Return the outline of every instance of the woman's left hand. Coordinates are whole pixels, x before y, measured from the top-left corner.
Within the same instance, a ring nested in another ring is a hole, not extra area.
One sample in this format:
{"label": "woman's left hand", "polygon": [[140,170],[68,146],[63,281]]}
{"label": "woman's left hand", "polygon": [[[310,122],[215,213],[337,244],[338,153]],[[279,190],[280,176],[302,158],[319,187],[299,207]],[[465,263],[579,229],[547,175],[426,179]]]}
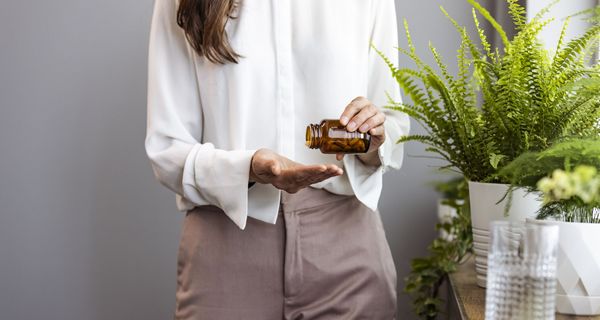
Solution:
{"label": "woman's left hand", "polygon": [[[357,97],[346,107],[340,118],[340,123],[345,126],[348,131],[352,132],[357,131],[371,134],[371,141],[369,149],[366,153],[358,155],[359,159],[366,164],[379,166],[381,163],[378,154],[378,150],[385,140],[385,135],[384,124],[386,117],[384,113],[367,99],[363,97]],[[342,160],[345,154],[336,154],[337,160]]]}

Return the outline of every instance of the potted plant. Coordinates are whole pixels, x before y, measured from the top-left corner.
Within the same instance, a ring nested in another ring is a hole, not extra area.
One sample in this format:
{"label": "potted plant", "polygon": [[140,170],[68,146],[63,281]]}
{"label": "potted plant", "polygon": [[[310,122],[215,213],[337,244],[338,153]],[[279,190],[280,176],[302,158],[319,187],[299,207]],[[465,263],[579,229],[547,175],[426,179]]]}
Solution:
{"label": "potted plant", "polygon": [[[408,49],[399,48],[400,52],[408,56],[415,64],[412,68],[398,67],[382,55],[393,75],[407,96],[411,98],[412,104],[391,101],[389,108],[406,113],[425,128],[427,135],[411,135],[401,138],[398,142],[418,141],[428,145],[427,151],[432,152],[448,163],[447,167],[455,169],[465,176],[469,181],[474,246],[479,286],[485,286],[485,272],[480,272],[486,265],[489,221],[501,219],[521,220],[534,216],[542,203],[535,195],[519,189],[512,189],[509,197],[504,198],[509,190],[509,181],[498,175],[498,170],[524,152],[544,150],[561,137],[572,135],[590,135],[598,132],[596,122],[600,115],[600,105],[593,103],[595,93],[580,94],[582,81],[599,78],[598,67],[589,67],[588,53],[598,37],[600,26],[596,25],[579,37],[567,42],[564,37],[568,24],[566,20],[555,52],[545,49],[538,39],[539,32],[552,20],[543,18],[550,8],[546,8],[527,22],[524,9],[516,0],[507,0],[510,14],[517,34],[511,39],[489,12],[474,0],[467,0],[472,4],[474,25],[479,36],[478,41],[472,40],[465,27],[461,26],[442,9],[461,36],[457,58],[458,74],[452,75],[434,45],[429,45],[436,66],[429,66],[417,55],[406,20],[404,24],[408,41]],[[502,40],[503,49],[492,46],[480,24],[479,15],[491,24]],[[513,203],[505,213],[506,203],[511,198]]]}
{"label": "potted plant", "polygon": [[465,183],[464,177],[457,177],[446,181],[442,181],[435,183],[434,187],[437,192],[441,194],[442,197],[438,199],[437,208],[439,238],[448,241],[454,240],[455,236],[452,231],[452,230],[444,227],[451,227],[454,218],[458,216],[457,206],[462,206],[464,202],[464,198],[461,191],[464,187]]}
{"label": "potted plant", "polygon": [[414,312],[423,319],[436,319],[444,303],[440,297],[441,288],[447,281],[449,273],[455,271],[458,265],[472,249],[472,238],[469,208],[468,203],[468,187],[464,178],[458,178],[447,182],[436,184],[436,189],[442,193],[445,198],[439,203],[445,208],[444,213],[453,212],[448,216],[444,216],[436,226],[440,232],[440,236],[434,240],[428,249],[429,253],[427,257],[418,258],[411,260],[411,271],[406,278],[405,290],[412,298]]}
{"label": "potted plant", "polygon": [[600,315],[600,249],[598,245],[600,241],[600,174],[600,138],[596,136],[592,138],[569,139],[556,144],[545,151],[526,153],[516,159],[502,170],[501,174],[512,181],[515,185],[542,192],[545,197],[537,218],[543,220],[550,220],[559,225],[559,239],[556,306],[558,312],[579,315]]}

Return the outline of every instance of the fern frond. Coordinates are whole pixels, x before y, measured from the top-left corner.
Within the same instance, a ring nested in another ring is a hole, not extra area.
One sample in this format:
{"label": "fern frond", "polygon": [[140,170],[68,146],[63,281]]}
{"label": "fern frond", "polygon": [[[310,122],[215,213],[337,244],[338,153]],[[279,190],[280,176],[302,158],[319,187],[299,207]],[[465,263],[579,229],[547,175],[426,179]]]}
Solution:
{"label": "fern frond", "polygon": [[471,40],[467,32],[465,27],[460,26],[456,20],[449,15],[449,13],[445,10],[443,6],[440,6],[440,8],[443,13],[451,22],[455,28],[459,33],[461,35],[461,39],[462,43],[468,47],[470,51],[471,55],[473,59],[480,59],[480,52]]}
{"label": "fern frond", "polygon": [[581,54],[583,54],[589,43],[599,36],[600,30],[600,25],[595,25],[589,29],[580,37],[572,40],[567,43],[564,48],[563,48],[556,53],[555,58],[552,64],[552,73],[559,74],[575,66],[575,62]]}
{"label": "fern frond", "polygon": [[501,38],[505,48],[509,48],[510,44],[509,40],[505,31],[502,27],[493,17],[488,10],[481,6],[477,1],[473,0],[466,0],[492,25],[492,26],[498,33],[499,34]]}
{"label": "fern frond", "polygon": [[444,63],[442,58],[435,47],[430,42],[429,45],[430,50],[438,67],[442,73],[446,82],[450,84],[454,83],[454,78],[452,77],[448,71],[447,65]]}
{"label": "fern frond", "polygon": [[428,133],[428,134],[432,135],[430,127],[434,124],[427,117],[423,116],[423,112],[422,108],[417,107],[406,104],[402,104],[387,106],[384,107],[385,109],[392,110],[404,113],[411,117],[421,125]]}
{"label": "fern frond", "polygon": [[476,29],[478,33],[482,47],[483,47],[486,53],[486,55],[489,59],[493,60],[493,56],[491,50],[491,46],[483,29],[481,28],[479,20],[478,20],[476,12],[474,8],[472,8],[472,15]]}
{"label": "fern frond", "polygon": [[397,143],[402,143],[412,141],[417,141],[428,145],[435,146],[439,146],[439,142],[434,138],[430,136],[422,135],[406,135],[408,136],[404,136],[400,137]]}
{"label": "fern frond", "polygon": [[408,22],[405,18],[403,24],[404,24],[405,34],[407,39],[407,43],[411,54],[415,54],[416,52],[416,51],[409,29]]}
{"label": "fern frond", "polygon": [[507,0],[509,10],[509,14],[511,17],[517,31],[519,31],[523,30],[526,25],[527,21],[526,20],[526,12],[525,8],[518,3],[518,0]]}
{"label": "fern frond", "polygon": [[541,20],[545,15],[549,13],[552,8],[559,2],[562,0],[553,0],[537,12],[533,19],[534,20]]}
{"label": "fern frond", "polygon": [[561,30],[557,44],[556,48],[555,53],[556,54],[560,51],[563,45],[566,34],[570,21],[571,17],[567,17],[564,22],[562,26]]}

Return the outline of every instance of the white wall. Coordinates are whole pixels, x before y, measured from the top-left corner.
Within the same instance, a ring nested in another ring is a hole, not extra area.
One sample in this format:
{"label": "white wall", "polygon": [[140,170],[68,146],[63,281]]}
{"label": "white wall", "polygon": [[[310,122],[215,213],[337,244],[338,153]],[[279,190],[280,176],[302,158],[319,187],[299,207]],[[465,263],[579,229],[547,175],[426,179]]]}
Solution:
{"label": "white wall", "polygon": [[[598,0],[563,0],[556,4],[547,15],[548,18],[556,18],[551,24],[541,32],[540,37],[546,46],[553,50],[555,49],[566,17],[593,7],[599,3]],[[566,35],[567,40],[582,34],[591,25],[580,17],[573,17],[569,23]],[[529,0],[527,3],[528,18],[530,19],[542,9],[552,2],[552,0]]]}

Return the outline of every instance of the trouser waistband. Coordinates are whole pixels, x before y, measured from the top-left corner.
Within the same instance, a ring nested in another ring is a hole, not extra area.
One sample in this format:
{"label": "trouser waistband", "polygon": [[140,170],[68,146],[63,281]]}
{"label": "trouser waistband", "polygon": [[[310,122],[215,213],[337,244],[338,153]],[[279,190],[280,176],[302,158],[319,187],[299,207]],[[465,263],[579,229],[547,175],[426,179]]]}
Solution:
{"label": "trouser waistband", "polygon": [[300,190],[296,193],[292,194],[282,191],[280,203],[280,212],[290,212],[302,210],[321,206],[333,202],[344,200],[344,199],[349,200],[355,197],[352,195],[342,195],[334,194],[326,190],[308,187]]}

